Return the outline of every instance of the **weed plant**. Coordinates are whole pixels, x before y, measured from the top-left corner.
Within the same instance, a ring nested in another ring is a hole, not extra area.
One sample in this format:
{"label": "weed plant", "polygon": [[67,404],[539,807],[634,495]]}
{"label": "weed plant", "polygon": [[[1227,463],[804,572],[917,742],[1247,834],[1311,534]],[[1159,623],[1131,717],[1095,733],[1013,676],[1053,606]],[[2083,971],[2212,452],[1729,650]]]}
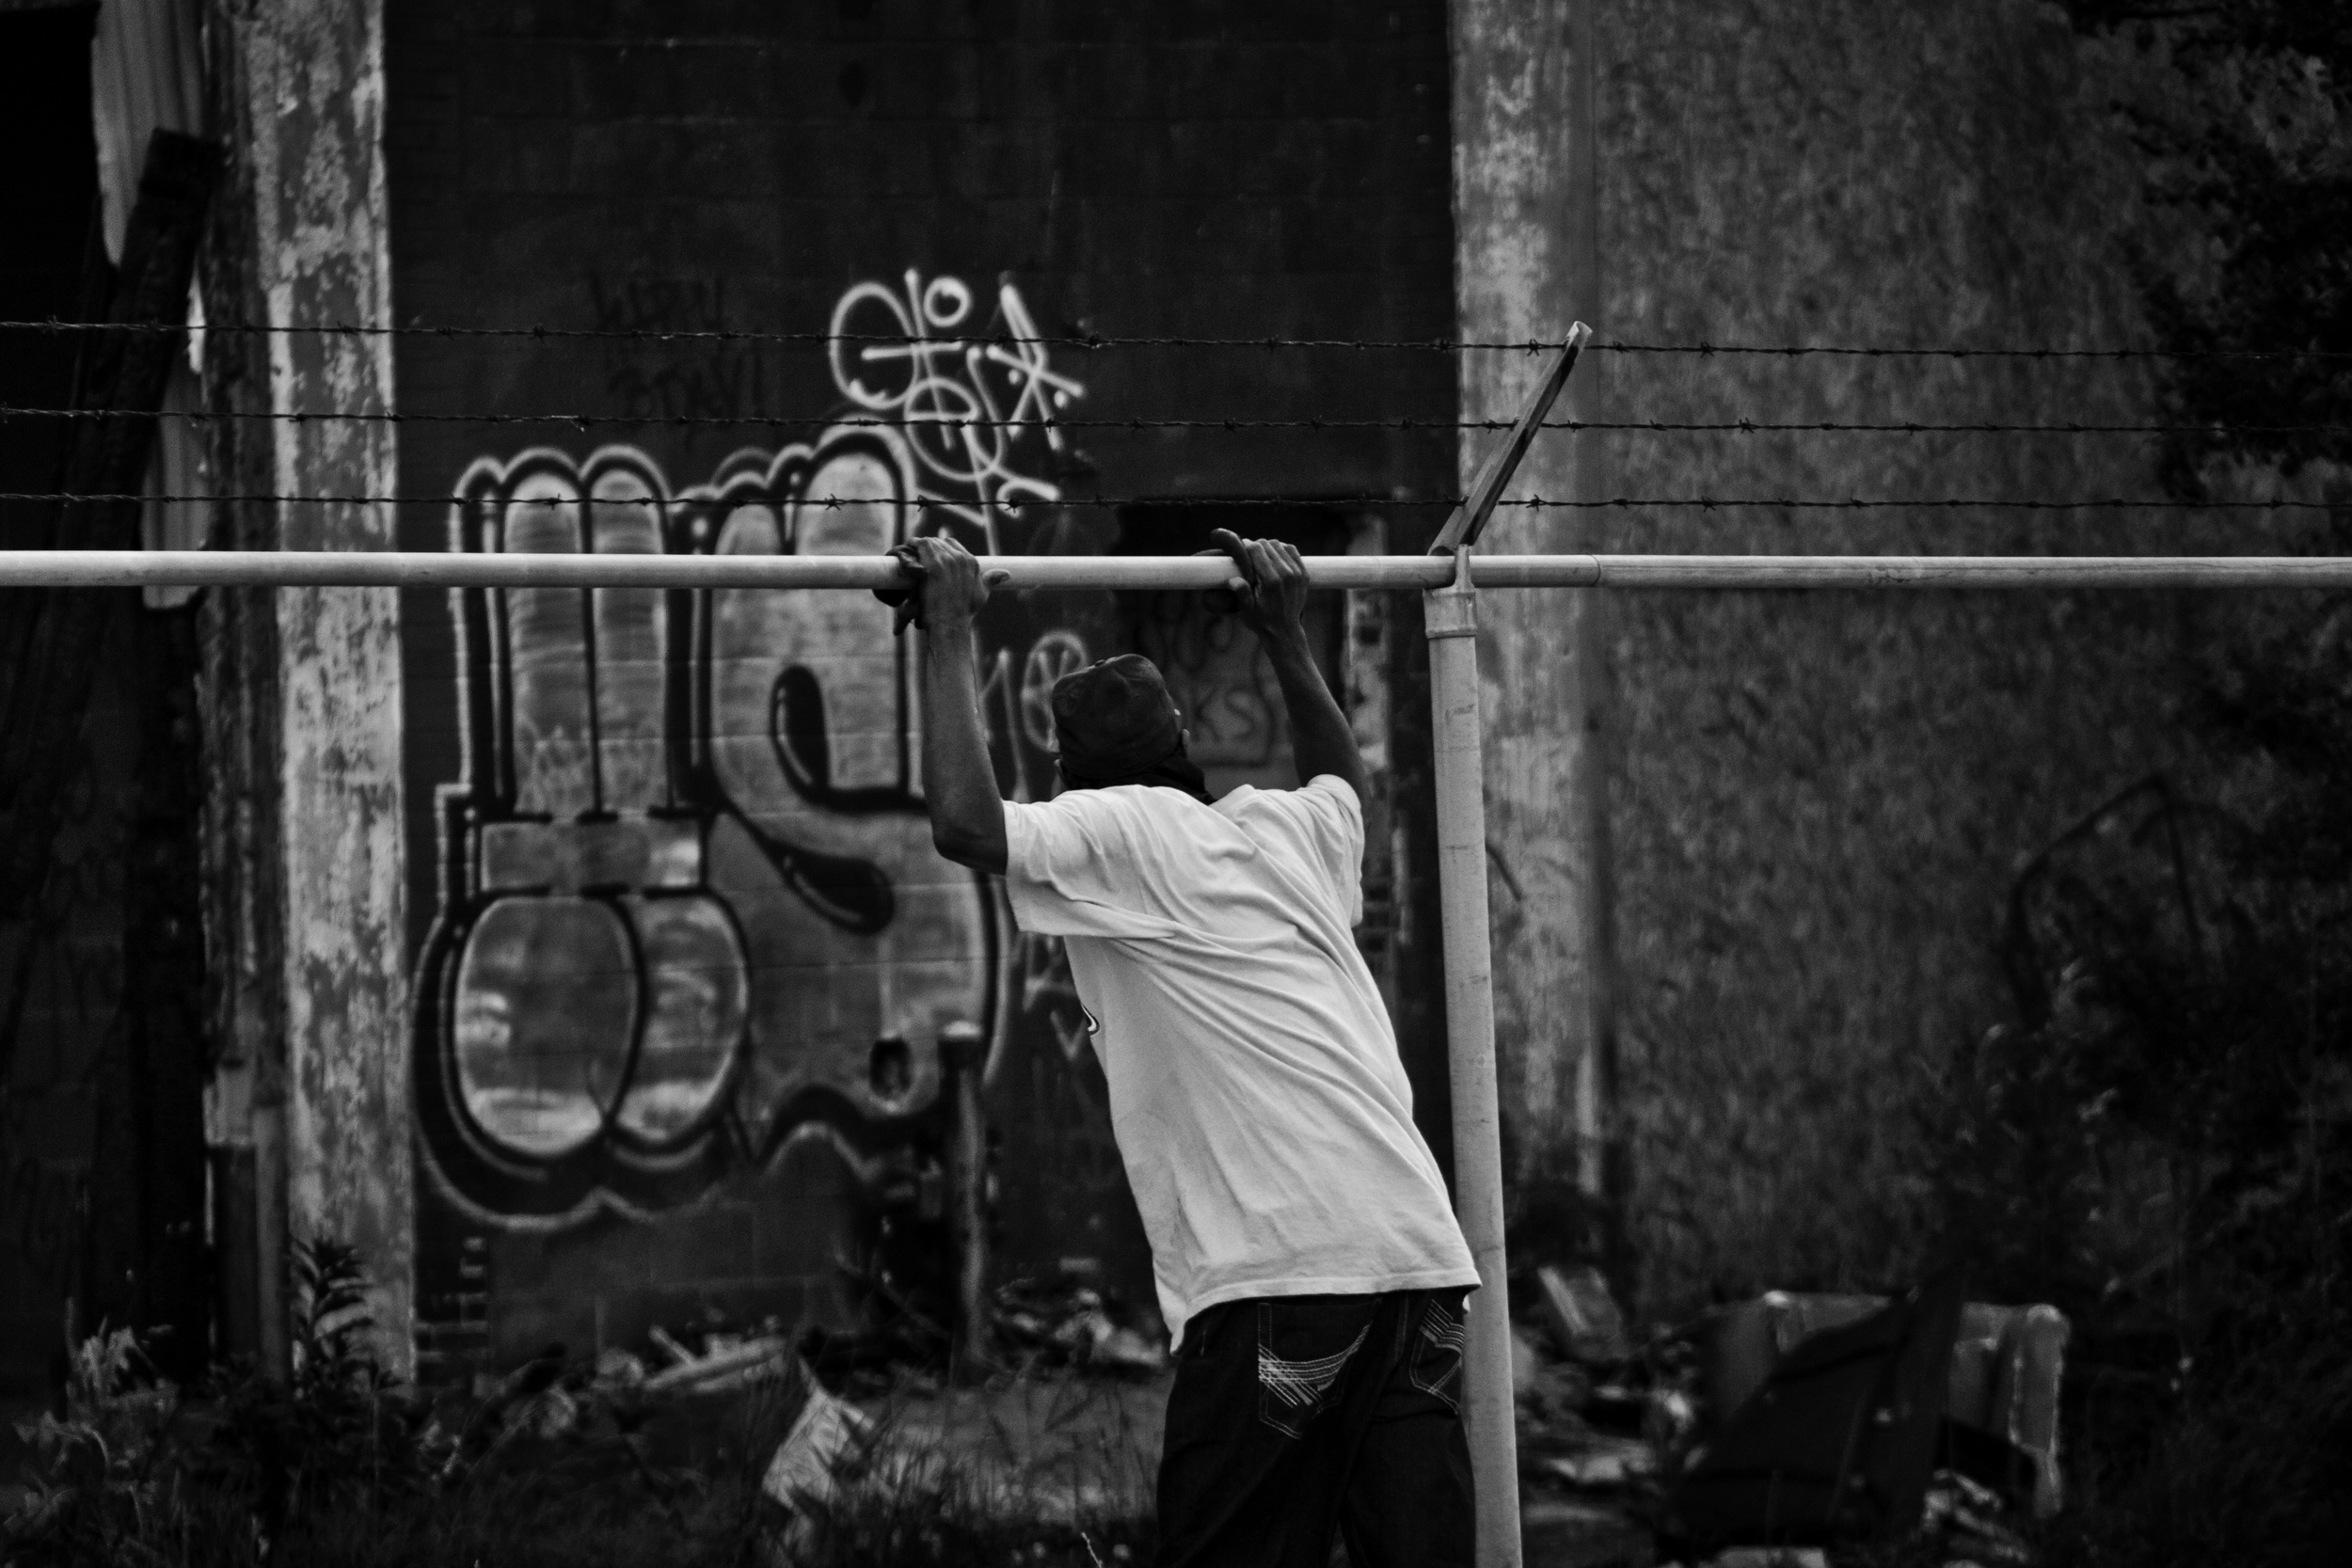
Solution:
{"label": "weed plant", "polygon": [[2074,1323],[2063,1426],[2071,1505],[2042,1544],[2052,1565],[2341,1564],[2352,1538],[2352,1334],[2345,1329],[2352,1247],[2352,603],[2336,602],[2314,617],[2277,620],[2214,659],[2205,675],[2204,728],[2230,784],[2198,803],[2153,783],[2119,799],[2046,854],[2018,885],[2008,943],[2022,1023],[1987,1038],[1956,1073],[1945,1195],[1951,1245],[1995,1298],[2058,1304]]}
{"label": "weed plant", "polygon": [[[913,1400],[891,1401],[874,1442],[841,1471],[834,1497],[798,1522],[760,1490],[766,1465],[798,1413],[798,1391],[770,1383],[697,1410],[696,1463],[662,1465],[626,1433],[589,1443],[533,1431],[527,1402],[437,1404],[390,1378],[371,1351],[362,1262],[351,1248],[325,1240],[296,1247],[292,1378],[283,1385],[236,1368],[188,1392],[153,1374],[130,1331],[103,1332],[74,1349],[64,1416],[45,1415],[24,1429],[37,1459],[23,1503],[0,1520],[0,1563],[11,1568],[1122,1568],[1150,1559],[1147,1500],[1130,1484],[1081,1502],[1068,1479],[1002,1462],[1013,1434],[1000,1428],[960,1446],[905,1421]],[[1071,1424],[1087,1394],[1057,1380],[1053,1391],[1023,1382],[1010,1402],[1032,1430]],[[1068,1443],[1072,1463],[1106,1475],[1141,1473],[1125,1453],[1081,1454]],[[1130,1447],[1138,1435],[1122,1423],[1087,1440]]]}

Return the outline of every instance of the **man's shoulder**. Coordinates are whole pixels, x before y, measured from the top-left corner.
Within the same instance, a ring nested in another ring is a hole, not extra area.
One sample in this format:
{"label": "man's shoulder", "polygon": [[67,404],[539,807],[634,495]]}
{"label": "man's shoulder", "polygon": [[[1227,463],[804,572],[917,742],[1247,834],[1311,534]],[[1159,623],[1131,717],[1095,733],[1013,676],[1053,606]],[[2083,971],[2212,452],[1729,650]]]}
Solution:
{"label": "man's shoulder", "polygon": [[1008,812],[1031,814],[1029,819],[1040,826],[1101,825],[1178,817],[1207,809],[1182,790],[1131,784],[1107,787],[1067,788],[1046,801],[1028,803],[1008,802]]}
{"label": "man's shoulder", "polygon": [[1244,784],[1236,787],[1218,801],[1216,808],[1221,814],[1237,820],[1258,814],[1272,814],[1289,817],[1305,813],[1338,812],[1343,815],[1360,816],[1361,805],[1352,785],[1339,774],[1319,774],[1294,789],[1265,788]]}

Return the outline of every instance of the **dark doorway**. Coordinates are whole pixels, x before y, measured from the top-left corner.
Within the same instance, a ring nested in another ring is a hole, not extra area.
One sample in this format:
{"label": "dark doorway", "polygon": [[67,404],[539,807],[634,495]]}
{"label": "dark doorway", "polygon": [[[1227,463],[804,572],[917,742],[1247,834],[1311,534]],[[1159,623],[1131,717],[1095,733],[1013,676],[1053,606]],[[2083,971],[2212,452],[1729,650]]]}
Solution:
{"label": "dark doorway", "polygon": [[[63,1304],[74,1291],[88,1178],[87,1082],[107,1020],[93,1013],[89,1032],[61,1027],[42,971],[58,947],[31,901],[8,895],[0,909],[0,1402],[40,1398],[62,1344]],[[73,320],[84,313],[85,261],[96,241],[97,171],[91,116],[89,58],[95,5],[0,11],[0,321]],[[72,398],[75,334],[0,328],[0,404],[59,409]],[[0,415],[0,493],[48,492],[58,483],[70,422],[65,420]],[[54,513],[45,502],[0,501],[0,548],[47,545]],[[31,594],[0,592],[0,703],[5,701]],[[0,1469],[12,1478],[17,1466],[5,1446],[14,1441],[12,1409],[0,1409]],[[5,809],[6,777],[0,775],[0,811]]]}
{"label": "dark doorway", "polygon": [[[210,1357],[202,1111],[202,969],[193,611],[145,612],[133,590],[0,590],[0,843],[12,872],[0,884],[0,1393],[34,1394],[52,1384],[69,1340],[107,1328],[135,1328],[151,1362],[169,1376],[193,1376]],[[95,6],[0,10],[0,321],[34,324],[100,320],[113,308],[114,276],[100,241],[91,87]],[[81,383],[88,337],[30,325],[0,330],[0,403],[37,409],[103,406],[115,393]],[[46,494],[61,488],[73,442],[93,440],[91,424],[52,416],[0,416],[0,490]],[[57,535],[57,507],[40,501],[0,503],[0,543],[18,548],[85,543]],[[74,680],[33,679],[27,648],[72,648]],[[57,630],[70,613],[76,627],[98,627],[97,653],[88,658]]]}
{"label": "dark doorway", "polygon": [[[0,163],[0,321],[74,320],[82,314],[86,258],[97,243],[97,167],[91,119],[89,50],[96,6],[0,11],[0,144],[10,151]],[[0,331],[0,402],[14,407],[58,408],[72,396],[75,334],[21,330]],[[0,493],[42,492],[54,487],[68,421],[10,415],[0,425]],[[12,547],[40,541],[48,511],[35,503],[0,502],[0,541]]]}

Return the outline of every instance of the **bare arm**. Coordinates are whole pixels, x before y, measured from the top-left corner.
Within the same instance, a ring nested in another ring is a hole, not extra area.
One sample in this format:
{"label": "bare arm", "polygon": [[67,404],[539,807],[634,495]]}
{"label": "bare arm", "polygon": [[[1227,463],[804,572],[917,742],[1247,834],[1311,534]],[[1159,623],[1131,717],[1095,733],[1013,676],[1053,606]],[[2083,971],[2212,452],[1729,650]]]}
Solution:
{"label": "bare arm", "polygon": [[925,791],[935,847],[946,859],[977,870],[1002,875],[1009,860],[1004,813],[979,711],[973,619],[1002,573],[983,575],[976,559],[955,541],[930,537],[913,542],[922,568],[924,727],[922,746]]}
{"label": "bare arm", "polygon": [[1240,597],[1242,618],[1257,634],[1273,666],[1287,711],[1295,762],[1301,784],[1325,772],[1339,776],[1352,787],[1361,804],[1368,797],[1368,777],[1353,731],[1311,654],[1302,619],[1308,586],[1303,561],[1295,547],[1277,541],[1243,540],[1221,529],[1214,536],[1221,548],[1248,563],[1255,583],[1235,577],[1227,586]]}

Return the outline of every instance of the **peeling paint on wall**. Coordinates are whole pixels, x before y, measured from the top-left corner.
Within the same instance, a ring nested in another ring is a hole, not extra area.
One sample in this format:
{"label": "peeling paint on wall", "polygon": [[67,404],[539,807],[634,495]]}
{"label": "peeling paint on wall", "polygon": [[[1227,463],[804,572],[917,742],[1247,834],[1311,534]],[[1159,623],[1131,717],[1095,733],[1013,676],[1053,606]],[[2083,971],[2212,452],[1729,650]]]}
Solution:
{"label": "peeling paint on wall", "polygon": [[[286,1074],[284,1117],[286,1227],[292,1236],[331,1235],[358,1246],[376,1281],[373,1307],[389,1364],[404,1371],[410,1361],[411,1180],[404,1066],[406,1036],[401,680],[397,596],[389,591],[286,590],[278,598]],[[236,107],[252,166],[253,215],[262,295],[270,323],[381,322],[392,319],[382,151],[381,0],[322,0],[296,8],[261,8],[233,19],[246,98]],[[271,409],[388,412],[392,405],[390,350],[384,338],[305,332],[270,337]],[[397,473],[393,427],[385,421],[274,421],[274,488],[279,495],[386,496]],[[278,544],[288,549],[382,549],[394,543],[390,509],[367,502],[280,502]]]}
{"label": "peeling paint on wall", "polygon": [[[1508,1159],[1521,1177],[1559,1153],[1572,1154],[1586,1191],[1602,1188],[1609,1046],[1605,853],[1603,846],[1599,594],[1486,594],[1480,605],[1488,832],[1503,860],[1491,884],[1496,1018]],[[1574,319],[1597,315],[1593,227],[1589,0],[1465,0],[1453,6],[1455,272],[1460,336],[1488,341],[1562,341]],[[1467,353],[1459,356],[1461,417],[1469,420],[1514,419],[1548,359],[1530,354]],[[1538,434],[1517,474],[1509,499],[1597,495],[1591,443],[1557,431]],[[1480,546],[1495,553],[1554,553],[1588,549],[1575,512],[1502,507]],[[1597,356],[1580,365],[1552,418],[1592,418]],[[1472,429],[1460,444],[1460,480],[1469,485],[1494,436]]]}

